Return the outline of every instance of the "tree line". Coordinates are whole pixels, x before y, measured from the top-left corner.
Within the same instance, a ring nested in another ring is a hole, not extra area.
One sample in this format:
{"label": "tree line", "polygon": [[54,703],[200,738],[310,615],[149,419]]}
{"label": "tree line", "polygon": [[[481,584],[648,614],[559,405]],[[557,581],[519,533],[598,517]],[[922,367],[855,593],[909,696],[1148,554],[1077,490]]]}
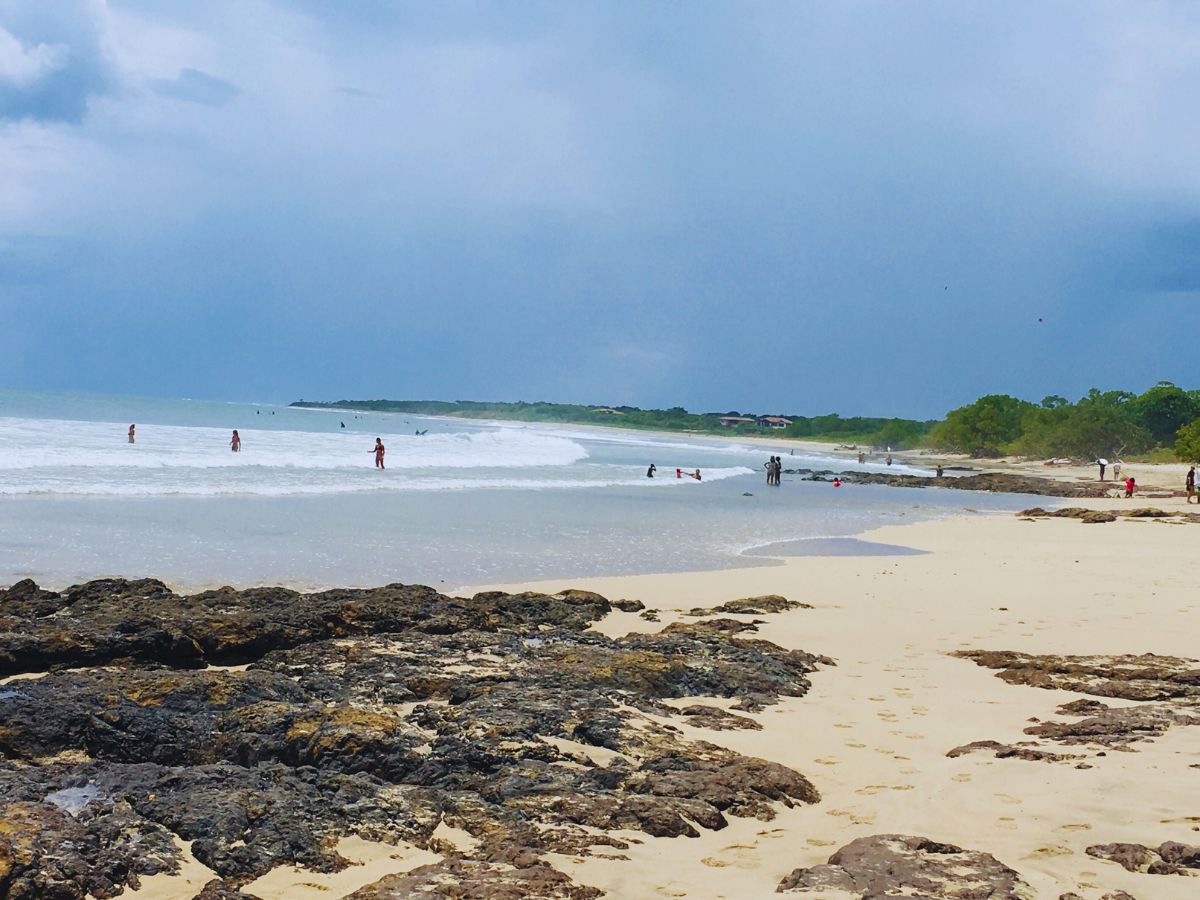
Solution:
{"label": "tree line", "polygon": [[1141,394],[1093,389],[1074,403],[1054,394],[1036,403],[1003,394],[988,395],[949,412],[943,420],[827,415],[812,416],[786,415],[789,424],[782,428],[770,427],[761,415],[736,411],[693,413],[681,407],[646,409],[630,406],[603,407],[543,402],[415,401],[388,400],[317,402],[298,401],[294,406],[336,408],[473,418],[598,425],[657,430],[740,435],[773,435],[897,449],[924,447],[960,452],[979,457],[1014,455],[1084,459],[1141,455],[1155,450],[1172,451],[1182,461],[1200,461],[1200,390],[1185,390],[1163,380]]}

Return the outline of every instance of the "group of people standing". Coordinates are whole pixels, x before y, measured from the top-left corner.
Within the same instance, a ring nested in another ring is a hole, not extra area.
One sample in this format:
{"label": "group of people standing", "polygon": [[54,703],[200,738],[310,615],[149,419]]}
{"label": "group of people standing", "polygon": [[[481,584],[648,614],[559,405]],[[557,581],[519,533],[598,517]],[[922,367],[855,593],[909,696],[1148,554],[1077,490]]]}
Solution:
{"label": "group of people standing", "polygon": [[767,485],[778,486],[780,483],[780,478],[782,471],[782,462],[780,457],[776,456],[771,456],[769,461],[763,465],[767,474]]}

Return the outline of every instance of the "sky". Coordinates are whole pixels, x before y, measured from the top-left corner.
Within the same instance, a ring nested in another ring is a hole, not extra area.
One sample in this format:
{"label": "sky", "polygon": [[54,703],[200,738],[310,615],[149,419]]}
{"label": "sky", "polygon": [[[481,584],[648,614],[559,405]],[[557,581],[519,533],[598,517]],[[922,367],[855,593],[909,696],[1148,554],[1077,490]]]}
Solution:
{"label": "sky", "polygon": [[987,393],[1081,396],[1090,387],[1143,390],[1161,379],[1200,388],[1200,5],[1188,2],[768,2],[417,2],[288,0],[0,0],[0,387],[264,401],[354,398],[539,400],[729,411],[934,417]]}

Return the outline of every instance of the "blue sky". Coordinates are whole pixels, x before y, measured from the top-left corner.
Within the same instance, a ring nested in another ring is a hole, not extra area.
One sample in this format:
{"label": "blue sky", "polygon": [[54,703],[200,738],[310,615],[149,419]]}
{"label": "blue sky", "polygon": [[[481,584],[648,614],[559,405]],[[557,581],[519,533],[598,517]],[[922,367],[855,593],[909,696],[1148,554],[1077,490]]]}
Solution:
{"label": "blue sky", "polygon": [[1180,2],[646,3],[327,3],[320,0],[0,0],[0,385],[267,401],[347,397],[535,399],[723,410],[934,416],[987,392],[1080,395],[1089,387],[1143,389],[1161,378],[1200,388],[1200,5]]}

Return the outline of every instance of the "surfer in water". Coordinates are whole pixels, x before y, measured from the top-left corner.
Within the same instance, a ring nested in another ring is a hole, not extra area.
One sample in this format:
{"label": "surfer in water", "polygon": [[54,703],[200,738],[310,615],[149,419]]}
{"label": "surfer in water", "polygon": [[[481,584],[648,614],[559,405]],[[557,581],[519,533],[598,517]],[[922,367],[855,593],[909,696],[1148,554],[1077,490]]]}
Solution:
{"label": "surfer in water", "polygon": [[237,429],[233,429],[230,445],[231,451],[235,453],[241,452],[240,451],[241,440]]}
{"label": "surfer in water", "polygon": [[375,459],[375,468],[384,469],[385,446],[378,436],[373,451]]}
{"label": "surfer in water", "polygon": [[647,478],[655,478],[656,465],[652,463],[649,467],[646,473]]}

